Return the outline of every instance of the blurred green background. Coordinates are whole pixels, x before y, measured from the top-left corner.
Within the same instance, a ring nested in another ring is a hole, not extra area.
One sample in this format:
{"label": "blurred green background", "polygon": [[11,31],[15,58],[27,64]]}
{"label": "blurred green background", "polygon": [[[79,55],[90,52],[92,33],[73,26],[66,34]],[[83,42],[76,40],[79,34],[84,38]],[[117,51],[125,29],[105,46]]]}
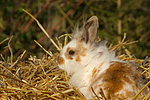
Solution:
{"label": "blurred green background", "polygon": [[[39,58],[46,54],[34,41],[35,40],[39,41],[39,42],[46,50],[50,50],[53,52],[58,52],[49,40],[43,33],[34,20],[21,9],[26,10],[36,17],[46,30],[52,38],[56,41],[56,37],[66,33],[72,33],[72,29],[74,28],[77,23],[81,26],[83,25],[83,20],[86,20],[93,15],[98,16],[99,20],[99,28],[98,33],[99,37],[103,40],[107,39],[110,43],[117,44],[123,37],[124,33],[127,33],[127,40],[134,41],[138,40],[140,42],[130,45],[126,46],[129,50],[133,54],[138,58],[145,58],[146,56],[150,56],[150,0],[36,0],[38,1],[32,0],[0,0],[0,42],[9,37],[13,36],[12,40],[10,41],[10,45],[12,49],[15,60],[24,50],[27,50],[26,54],[23,59],[27,59],[30,55],[35,56]],[[8,40],[1,44],[0,45],[0,52],[6,60],[9,55],[10,57],[10,52],[7,46],[9,41]]]}

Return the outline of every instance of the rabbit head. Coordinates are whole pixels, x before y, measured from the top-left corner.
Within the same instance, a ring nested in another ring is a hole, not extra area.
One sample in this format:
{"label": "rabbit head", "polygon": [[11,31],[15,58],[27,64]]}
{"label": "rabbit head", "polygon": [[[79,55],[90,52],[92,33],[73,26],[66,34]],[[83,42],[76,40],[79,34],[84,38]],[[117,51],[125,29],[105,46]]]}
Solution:
{"label": "rabbit head", "polygon": [[[97,54],[92,54],[92,51],[93,53],[96,51],[93,51],[97,49],[99,48],[95,47],[97,37],[98,25],[98,18],[96,16],[92,16],[85,24],[81,29],[76,29],[73,33],[72,40],[65,46],[63,48],[60,53],[60,56],[58,58],[58,63],[60,68],[66,71],[67,71],[68,74],[71,75],[87,66],[89,62],[90,64],[92,57],[92,56],[96,55],[98,56]],[[108,48],[101,46],[101,49],[97,51],[100,52],[98,53],[105,51],[107,50],[104,50]]]}

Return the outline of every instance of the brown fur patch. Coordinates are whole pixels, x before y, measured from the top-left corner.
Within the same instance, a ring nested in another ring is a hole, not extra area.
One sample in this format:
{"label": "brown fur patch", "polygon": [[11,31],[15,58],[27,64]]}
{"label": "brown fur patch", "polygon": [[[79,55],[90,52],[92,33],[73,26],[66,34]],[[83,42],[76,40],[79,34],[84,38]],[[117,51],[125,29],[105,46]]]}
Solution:
{"label": "brown fur patch", "polygon": [[78,54],[78,55],[85,56],[86,56],[85,50],[86,52],[87,48],[86,48],[81,44],[83,43],[78,43],[78,45],[76,46]]}
{"label": "brown fur patch", "polygon": [[[85,51],[88,50],[84,47],[83,46],[81,43],[77,43],[79,44],[75,47],[77,48],[73,48],[68,47],[65,53],[66,60],[67,59],[71,59],[72,61],[73,57],[73,56],[77,56],[75,60],[79,62],[80,61],[81,61],[80,55],[81,56],[86,56]],[[73,55],[69,55],[69,51],[72,50],[73,49],[74,52],[75,50],[75,54]]]}
{"label": "brown fur patch", "polygon": [[95,79],[96,78],[98,73],[99,73],[101,67],[104,63],[103,61],[98,68],[94,68],[92,71],[92,78]]}
{"label": "brown fur patch", "polygon": [[77,56],[76,59],[77,62],[80,62],[81,61],[80,56]]}
{"label": "brown fur patch", "polygon": [[66,63],[64,62],[66,61],[62,58],[64,57],[58,57],[58,61],[59,65]]}
{"label": "brown fur patch", "polygon": [[82,54],[80,55],[82,56],[86,56],[86,54],[84,53]]}
{"label": "brown fur patch", "polygon": [[66,59],[71,59],[72,60],[73,59],[68,53],[71,49],[72,48],[68,47],[66,53],[65,51],[65,55]]}
{"label": "brown fur patch", "polygon": [[[136,86],[138,89],[141,89],[143,85],[140,79],[141,79],[140,74],[141,76],[140,72],[137,71],[131,63],[127,62],[121,62],[113,61],[111,65],[110,64],[110,68],[107,69],[105,73],[101,75],[95,80],[93,88],[95,89],[96,88],[99,86],[101,86],[98,88],[103,88],[103,90],[107,96],[112,98],[116,96],[116,93],[120,93],[118,92],[123,91],[125,92],[121,94],[118,94],[118,98],[124,98],[128,96],[129,97],[130,97],[136,94],[136,92],[132,92],[132,90],[135,91],[135,86],[134,88],[133,82],[136,83],[137,83]],[[122,89],[127,86],[126,85],[125,83],[129,84],[132,87],[129,89],[122,90]],[[93,68],[93,75],[96,72]],[[102,80],[100,83],[99,80],[100,80],[102,79]],[[108,96],[108,92],[109,94],[111,96]],[[140,84],[142,85],[139,85]]]}
{"label": "brown fur patch", "polygon": [[134,85],[132,83],[133,76],[136,76],[133,74],[136,74],[138,76],[136,72],[134,73],[132,72],[135,71],[133,67],[134,66],[130,66],[132,65],[128,63],[129,64],[125,63],[117,62],[113,62],[113,64],[111,64],[109,70],[108,68],[104,76],[103,77],[103,82],[107,83],[103,86],[106,87],[103,89],[107,90],[109,87],[110,91],[110,95],[113,96],[114,96],[114,93],[116,93],[122,90],[125,84],[125,82],[131,85],[132,85],[133,89],[134,87]]}
{"label": "brown fur patch", "polygon": [[92,71],[92,79],[94,75],[95,77],[97,74],[96,75],[97,71],[97,68],[94,68]]}

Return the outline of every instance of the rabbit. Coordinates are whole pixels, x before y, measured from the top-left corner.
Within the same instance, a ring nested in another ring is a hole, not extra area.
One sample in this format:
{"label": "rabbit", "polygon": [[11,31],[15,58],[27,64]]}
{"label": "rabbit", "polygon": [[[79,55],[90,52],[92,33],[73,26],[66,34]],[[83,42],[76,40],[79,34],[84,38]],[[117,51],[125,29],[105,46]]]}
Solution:
{"label": "rabbit", "polygon": [[[80,90],[80,92],[88,99],[100,98],[104,97],[101,95],[102,91],[107,99],[114,99],[112,98],[121,99],[126,99],[131,100],[134,95],[144,86],[144,81],[140,72],[140,71],[136,70],[136,65],[128,61],[122,61],[117,58],[114,51],[113,52],[109,52],[109,50],[107,46],[105,41],[100,43],[97,43],[97,39],[98,25],[99,27],[98,21],[98,17],[96,16],[92,16],[80,29],[78,28],[75,29],[72,36],[72,40],[66,45],[65,45],[61,51],[57,61],[58,63],[59,68],[64,70],[66,71],[68,76],[71,76],[69,80],[70,83]],[[143,94],[146,95],[147,91],[146,89]]]}

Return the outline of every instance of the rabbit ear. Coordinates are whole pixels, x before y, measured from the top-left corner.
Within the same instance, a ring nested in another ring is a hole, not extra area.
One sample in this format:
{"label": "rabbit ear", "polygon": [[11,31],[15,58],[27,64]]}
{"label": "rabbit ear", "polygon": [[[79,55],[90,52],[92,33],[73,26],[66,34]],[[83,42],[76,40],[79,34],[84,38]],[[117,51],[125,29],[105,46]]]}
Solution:
{"label": "rabbit ear", "polygon": [[98,28],[98,18],[96,16],[92,16],[86,23],[83,28],[83,36],[86,38],[84,38],[87,44],[88,41],[89,42],[94,42],[96,40]]}

